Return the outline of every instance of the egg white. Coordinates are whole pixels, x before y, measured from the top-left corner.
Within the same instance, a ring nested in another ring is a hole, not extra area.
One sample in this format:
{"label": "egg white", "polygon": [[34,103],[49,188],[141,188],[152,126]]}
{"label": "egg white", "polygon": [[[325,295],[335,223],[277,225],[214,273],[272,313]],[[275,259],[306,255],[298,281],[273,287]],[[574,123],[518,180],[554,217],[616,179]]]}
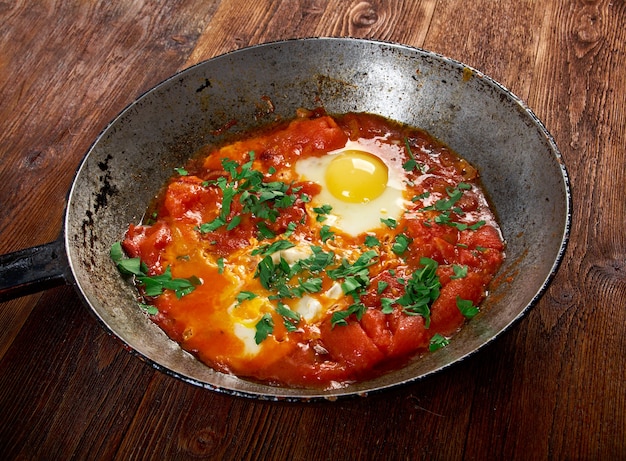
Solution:
{"label": "egg white", "polygon": [[[348,141],[345,147],[328,153],[320,157],[310,157],[301,159],[296,163],[295,168],[301,179],[315,182],[321,186],[321,192],[313,198],[311,204],[313,208],[328,204],[332,206],[332,210],[324,223],[353,236],[384,226],[380,220],[391,218],[398,220],[405,209],[406,203],[403,194],[405,188],[403,171],[386,156],[381,154],[381,148],[374,142],[364,142]],[[388,180],[384,192],[379,196],[366,203],[349,203],[334,196],[328,189],[325,179],[326,170],[333,159],[346,150],[358,150],[367,152],[379,158],[388,167]]]}

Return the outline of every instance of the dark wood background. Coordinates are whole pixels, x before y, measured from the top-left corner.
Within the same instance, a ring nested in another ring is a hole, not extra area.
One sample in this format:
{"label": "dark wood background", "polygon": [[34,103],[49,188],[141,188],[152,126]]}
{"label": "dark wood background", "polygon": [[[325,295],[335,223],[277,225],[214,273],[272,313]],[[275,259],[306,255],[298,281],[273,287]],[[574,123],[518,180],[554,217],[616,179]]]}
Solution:
{"label": "dark wood background", "polygon": [[252,0],[167,0],[92,1],[88,0],[13,0],[0,3],[0,252],[5,253],[54,240],[61,230],[65,198],[78,164],[93,140],[114,116],[141,93],[178,70],[221,53],[266,41],[307,36],[348,36],[376,38],[421,47],[450,56],[487,73],[524,99],[552,132],[563,154],[573,185],[574,214],[570,245],[557,277],[537,306],[515,327],[477,355],[447,371],[417,383],[364,398],[309,404],[269,403],[231,397],[196,388],[154,371],[124,350],[100,328],[70,287],[62,287],[0,304],[0,459],[263,459],[316,460],[357,459],[626,459],[626,189],[626,3],[622,0],[403,0]]}

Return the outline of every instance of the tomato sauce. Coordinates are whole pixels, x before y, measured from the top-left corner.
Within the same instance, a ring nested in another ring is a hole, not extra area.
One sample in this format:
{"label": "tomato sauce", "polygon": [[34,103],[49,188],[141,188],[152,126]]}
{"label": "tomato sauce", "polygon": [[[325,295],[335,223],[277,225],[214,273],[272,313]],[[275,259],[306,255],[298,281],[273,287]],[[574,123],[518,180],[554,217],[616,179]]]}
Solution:
{"label": "tomato sauce", "polygon": [[[504,259],[504,241],[480,184],[477,169],[424,131],[369,114],[353,113],[334,116],[318,111],[299,111],[296,119],[266,128],[223,146],[203,148],[197,157],[171,178],[149,211],[150,221],[130,225],[121,245],[129,258],[140,258],[144,272],[136,280],[144,302],[159,310],[150,318],[182,347],[216,370],[275,385],[328,388],[370,378],[444,344],[479,310],[490,283]],[[376,154],[402,178],[402,213],[364,232],[353,233],[325,224],[326,214],[315,201],[326,185],[304,178],[295,169],[301,159],[325,156],[342,149],[350,142],[377,146]],[[145,280],[166,274],[176,281],[194,281],[184,294],[165,284],[160,294],[149,293]]]}

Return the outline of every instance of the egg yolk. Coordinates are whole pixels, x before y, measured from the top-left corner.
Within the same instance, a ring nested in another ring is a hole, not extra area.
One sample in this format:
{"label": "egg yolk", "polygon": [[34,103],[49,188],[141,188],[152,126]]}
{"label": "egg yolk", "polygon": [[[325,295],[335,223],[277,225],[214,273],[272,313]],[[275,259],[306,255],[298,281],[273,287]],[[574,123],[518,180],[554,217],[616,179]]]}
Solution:
{"label": "egg yolk", "polygon": [[332,195],[341,200],[352,203],[366,203],[380,196],[386,188],[388,180],[388,169],[384,162],[376,156],[364,151],[354,150],[345,150],[336,156],[329,164],[325,173],[326,186]]}

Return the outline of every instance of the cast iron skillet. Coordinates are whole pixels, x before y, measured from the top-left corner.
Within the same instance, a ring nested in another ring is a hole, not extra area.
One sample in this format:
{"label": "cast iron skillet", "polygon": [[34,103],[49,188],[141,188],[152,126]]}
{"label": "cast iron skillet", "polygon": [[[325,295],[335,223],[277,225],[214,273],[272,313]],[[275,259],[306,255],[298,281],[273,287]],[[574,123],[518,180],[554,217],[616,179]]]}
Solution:
{"label": "cast iron skillet", "polygon": [[[533,113],[508,90],[473,68],[433,53],[396,44],[349,38],[311,38],[264,44],[228,53],[191,67],[171,77],[133,102],[104,130],[84,158],[69,193],[62,237],[56,242],[2,257],[0,300],[65,282],[73,285],[105,329],[152,366],[188,383],[230,394],[267,399],[307,400],[368,393],[419,379],[447,367],[480,349],[522,317],[545,291],[563,256],[569,232],[571,200],[566,170],[554,140]],[[429,130],[477,167],[497,213],[507,244],[507,259],[481,312],[444,348],[411,361],[406,367],[374,379],[328,391],[271,387],[210,370],[170,340],[137,308],[135,289],[121,277],[109,257],[110,245],[121,239],[129,223],[140,221],[147,205],[170,175],[204,144],[218,142],[223,138],[275,120],[294,117],[296,109],[321,107],[330,113],[370,112]],[[220,131],[232,121],[237,121],[231,129]]]}

